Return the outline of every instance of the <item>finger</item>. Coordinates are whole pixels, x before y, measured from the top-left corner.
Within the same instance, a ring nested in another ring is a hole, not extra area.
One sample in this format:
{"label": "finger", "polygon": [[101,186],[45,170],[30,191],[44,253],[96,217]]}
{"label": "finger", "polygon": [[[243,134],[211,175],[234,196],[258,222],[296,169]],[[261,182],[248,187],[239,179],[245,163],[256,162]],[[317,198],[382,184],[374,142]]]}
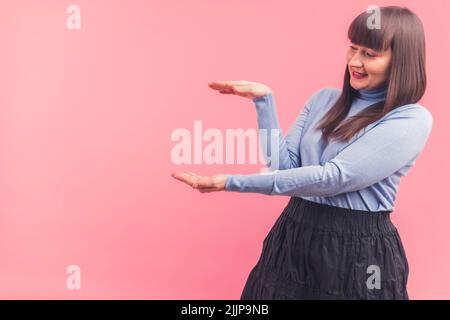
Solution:
{"label": "finger", "polygon": [[220,91],[221,92],[233,93],[234,91],[234,90],[233,86],[223,86],[219,87],[215,87],[212,89]]}
{"label": "finger", "polygon": [[235,86],[233,89],[238,92],[247,92],[251,91],[251,85],[241,85],[239,86]]}
{"label": "finger", "polygon": [[174,178],[176,179],[191,186],[193,186],[194,182],[188,179],[178,177]]}
{"label": "finger", "polygon": [[174,178],[187,184],[192,186],[198,179],[189,174],[183,173],[177,173],[173,175]]}
{"label": "finger", "polygon": [[197,181],[194,185],[195,188],[208,188],[215,187],[215,185],[211,178],[212,177],[203,177]]}
{"label": "finger", "polygon": [[232,86],[231,84],[227,84],[225,83],[221,84],[217,83],[212,83],[208,85],[211,88],[217,90],[230,90]]}
{"label": "finger", "polygon": [[202,177],[192,172],[182,172],[180,173],[176,173],[175,176],[178,177],[182,177],[187,178],[191,177],[200,178]]}
{"label": "finger", "polygon": [[192,187],[194,188],[198,188],[203,186],[199,186],[199,182],[203,177],[204,179],[204,177],[196,175],[192,175]]}
{"label": "finger", "polygon": [[208,86],[214,89],[220,89],[229,88],[235,86],[247,85],[251,84],[247,81],[242,80],[239,80],[235,81],[217,81],[209,83]]}
{"label": "finger", "polygon": [[234,88],[234,92],[236,95],[241,96],[248,98],[252,98],[254,97],[252,91],[252,89],[248,86],[240,86],[242,87],[237,86],[235,87]]}
{"label": "finger", "polygon": [[210,84],[225,85],[223,84],[228,85],[243,84],[247,84],[250,82],[243,80],[225,80],[223,81],[213,81],[208,84]]}
{"label": "finger", "polygon": [[188,174],[194,177],[198,178],[202,178],[203,177],[199,175],[192,172],[186,172],[186,174]]}

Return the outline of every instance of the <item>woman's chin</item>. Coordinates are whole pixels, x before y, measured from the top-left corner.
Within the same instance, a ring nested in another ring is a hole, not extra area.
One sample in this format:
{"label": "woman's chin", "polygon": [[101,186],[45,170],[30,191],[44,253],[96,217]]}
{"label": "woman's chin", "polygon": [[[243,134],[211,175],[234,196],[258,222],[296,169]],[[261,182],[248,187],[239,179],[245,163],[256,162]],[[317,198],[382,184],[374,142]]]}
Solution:
{"label": "woman's chin", "polygon": [[355,85],[351,84],[351,87],[355,90],[359,90],[363,89],[363,86],[359,85]]}
{"label": "woman's chin", "polygon": [[360,90],[366,88],[368,86],[367,83],[363,83],[362,81],[355,81],[351,80],[350,83],[351,87],[356,90]]}

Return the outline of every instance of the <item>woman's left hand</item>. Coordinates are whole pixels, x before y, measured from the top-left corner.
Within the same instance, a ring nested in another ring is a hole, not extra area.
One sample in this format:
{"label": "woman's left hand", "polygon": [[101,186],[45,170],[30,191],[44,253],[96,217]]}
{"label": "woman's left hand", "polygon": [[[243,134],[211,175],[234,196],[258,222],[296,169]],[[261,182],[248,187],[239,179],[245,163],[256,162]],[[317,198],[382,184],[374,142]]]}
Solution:
{"label": "woman's left hand", "polygon": [[225,190],[225,186],[226,180],[228,175],[223,174],[219,174],[211,176],[201,176],[191,172],[183,172],[181,173],[172,173],[171,176],[178,180],[179,180],[191,186],[192,188],[197,189],[202,193],[205,193]]}

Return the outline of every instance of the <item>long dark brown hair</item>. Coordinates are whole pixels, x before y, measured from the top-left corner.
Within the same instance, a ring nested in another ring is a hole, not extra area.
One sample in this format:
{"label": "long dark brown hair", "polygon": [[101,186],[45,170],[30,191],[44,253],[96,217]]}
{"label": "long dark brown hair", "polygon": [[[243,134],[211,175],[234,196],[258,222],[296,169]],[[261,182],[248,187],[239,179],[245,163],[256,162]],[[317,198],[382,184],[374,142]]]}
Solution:
{"label": "long dark brown hair", "polygon": [[352,102],[358,91],[352,88],[350,84],[350,73],[346,64],[342,93],[334,105],[321,120],[317,127],[322,130],[323,139],[328,142],[331,137],[347,141],[361,129],[376,121],[392,110],[403,105],[415,103],[421,99],[426,88],[425,53],[425,39],[423,26],[420,20],[412,11],[407,8],[395,6],[380,7],[381,28],[369,29],[366,23],[372,14],[364,11],[354,19],[348,30],[348,38],[352,43],[370,48],[377,51],[392,49],[392,59],[388,71],[388,79],[384,84],[387,88],[387,94],[385,99],[374,104],[342,122],[346,117],[350,109]]}

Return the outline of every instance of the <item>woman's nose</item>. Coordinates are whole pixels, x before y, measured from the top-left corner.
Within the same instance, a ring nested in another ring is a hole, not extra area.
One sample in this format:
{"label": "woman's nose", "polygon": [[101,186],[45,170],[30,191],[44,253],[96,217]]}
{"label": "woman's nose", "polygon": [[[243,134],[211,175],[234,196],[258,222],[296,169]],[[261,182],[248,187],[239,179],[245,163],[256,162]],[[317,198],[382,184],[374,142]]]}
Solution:
{"label": "woman's nose", "polygon": [[351,66],[358,67],[362,67],[363,65],[363,64],[359,56],[359,54],[356,54],[352,56],[348,64]]}

